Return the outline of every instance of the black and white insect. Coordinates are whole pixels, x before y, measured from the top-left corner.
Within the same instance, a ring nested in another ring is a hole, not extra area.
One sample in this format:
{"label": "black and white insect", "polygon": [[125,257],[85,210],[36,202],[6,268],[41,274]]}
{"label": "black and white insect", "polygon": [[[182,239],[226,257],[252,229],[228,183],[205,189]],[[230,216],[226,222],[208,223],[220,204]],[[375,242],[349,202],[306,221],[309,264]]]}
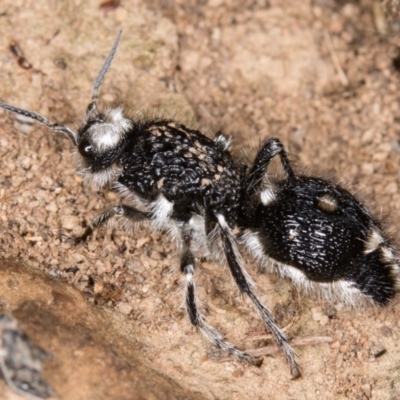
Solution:
{"label": "black and white insect", "polygon": [[294,378],[300,375],[294,352],[285,335],[276,324],[273,317],[257,296],[238,249],[235,230],[243,189],[244,169],[235,162],[227,149],[230,139],[219,133],[213,140],[198,131],[188,128],[174,121],[165,119],[135,120],[124,115],[121,107],[97,112],[97,103],[100,86],[115,54],[120,38],[119,34],[94,84],[92,98],[80,129],[76,132],[65,126],[51,122],[41,115],[0,102],[0,107],[37,121],[58,133],[66,134],[77,148],[75,155],[78,173],[82,175],[85,182],[101,188],[109,184],[120,194],[123,202],[96,217],[81,237],[74,239],[77,244],[86,238],[98,227],[116,216],[126,218],[134,222],[149,220],[155,229],[166,230],[176,241],[181,252],[180,268],[186,278],[185,303],[190,322],[204,334],[212,344],[226,351],[238,359],[257,366],[261,364],[261,360],[253,357],[227,342],[219,332],[207,324],[199,308],[194,278],[196,256],[226,259],[231,273],[241,292],[245,293],[283,350]]}
{"label": "black and white insect", "polygon": [[[275,266],[280,273],[307,288],[316,287],[327,293],[338,292],[341,298],[366,297],[379,304],[384,304],[394,297],[397,281],[398,266],[393,248],[380,226],[364,206],[345,190],[327,180],[294,175],[282,145],[277,139],[269,139],[257,154],[253,166],[249,169],[233,159],[228,150],[230,139],[219,133],[213,140],[199,132],[167,119],[136,119],[125,116],[121,107],[97,112],[97,102],[100,86],[115,54],[120,38],[119,34],[94,84],[92,98],[80,129],[76,132],[63,125],[52,123],[39,114],[0,102],[0,107],[35,120],[57,132],[66,134],[77,148],[75,156],[78,172],[84,177],[84,181],[100,188],[110,184],[120,195],[122,202],[96,217],[81,236],[72,240],[76,243],[86,239],[97,227],[118,216],[134,222],[150,221],[155,229],[168,231],[177,243],[181,253],[180,269],[185,276],[185,303],[190,322],[204,334],[212,344],[239,359],[256,366],[262,362],[227,342],[222,335],[207,323],[199,308],[194,279],[196,257],[206,257],[227,263],[238,288],[247,296],[283,350],[294,378],[301,374],[293,350],[271,314],[259,299],[254,285],[245,268],[238,246],[240,240],[259,261]],[[286,176],[283,180],[270,182],[265,186],[264,178],[271,159],[280,154]]]}

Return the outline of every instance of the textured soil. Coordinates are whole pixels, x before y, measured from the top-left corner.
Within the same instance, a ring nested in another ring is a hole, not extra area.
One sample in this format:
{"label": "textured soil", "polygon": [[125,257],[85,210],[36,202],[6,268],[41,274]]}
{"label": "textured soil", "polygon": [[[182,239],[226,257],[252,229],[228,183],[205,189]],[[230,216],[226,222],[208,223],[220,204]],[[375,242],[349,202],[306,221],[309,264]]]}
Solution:
{"label": "textured soil", "polygon": [[[400,205],[399,175],[400,145],[400,38],[397,34],[398,20],[384,20],[377,2],[332,0],[176,1],[127,1],[114,8],[99,1],[55,2],[3,0],[0,5],[0,99],[39,112],[52,120],[76,128],[89,102],[92,84],[119,30],[124,31],[118,52],[101,90],[101,104],[122,103],[132,113],[169,116],[196,126],[207,132],[221,130],[233,136],[234,154],[251,154],[267,136],[278,136],[300,169],[319,175],[334,177],[366,202],[379,218],[384,216],[395,243],[399,243]],[[111,392],[104,393],[104,398],[125,399],[126,383],[131,375],[121,372],[121,382],[114,376],[116,364],[131,365],[138,360],[180,385],[186,392],[209,399],[400,399],[400,299],[383,308],[369,306],[355,310],[298,293],[289,282],[264,273],[248,258],[247,264],[267,304],[291,338],[310,338],[306,345],[296,347],[304,376],[293,382],[281,352],[268,355],[259,369],[221,358],[189,324],[183,310],[182,281],[175,247],[165,235],[140,227],[127,233],[117,227],[101,229],[84,245],[74,246],[59,240],[59,232],[78,235],[97,213],[119,201],[113,191],[96,191],[82,185],[81,178],[75,174],[71,142],[49,130],[0,110],[0,256],[20,263],[53,278],[55,287],[72,285],[83,294],[88,308],[65,307],[65,317],[72,327],[93,313],[107,326],[115,326],[102,339],[93,334],[93,341],[104,346],[118,343],[109,364],[107,350],[98,355],[104,369],[93,369],[90,363],[76,363],[76,355],[59,349],[62,340],[42,340],[59,364],[45,375],[61,398],[69,398],[59,373],[67,380],[71,370],[78,369],[73,381],[75,399],[98,398],[98,379],[91,379],[95,373],[102,377],[110,367]],[[196,278],[201,297],[209,309],[208,320],[241,348],[252,349],[275,343],[268,337],[250,341],[263,330],[261,322],[247,301],[239,295],[226,267],[207,262],[200,263]],[[21,309],[20,290],[0,292],[0,306],[7,312]],[[155,390],[150,382],[148,395],[137,392],[131,398],[172,398]],[[12,39],[17,42],[27,60],[20,60],[9,50]],[[329,338],[329,343],[319,343],[319,337]],[[63,321],[62,307],[56,317]],[[77,342],[82,331],[76,329]]]}

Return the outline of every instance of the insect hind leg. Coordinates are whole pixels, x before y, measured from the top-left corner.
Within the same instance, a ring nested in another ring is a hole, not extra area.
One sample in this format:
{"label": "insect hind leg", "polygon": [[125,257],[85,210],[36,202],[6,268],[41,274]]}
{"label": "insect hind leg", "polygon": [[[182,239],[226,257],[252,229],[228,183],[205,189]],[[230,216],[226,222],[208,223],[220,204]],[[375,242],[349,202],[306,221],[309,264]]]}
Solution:
{"label": "insect hind leg", "polygon": [[240,291],[246,294],[253,305],[263,320],[266,327],[270,330],[278,344],[283,349],[287,362],[289,363],[293,380],[301,376],[299,365],[297,363],[294,351],[290,345],[286,336],[280,329],[276,323],[273,317],[266,307],[260,301],[255,293],[254,285],[246,270],[241,256],[236,245],[236,240],[223,215],[218,214],[217,217],[224,249],[228,264],[232,275]]}

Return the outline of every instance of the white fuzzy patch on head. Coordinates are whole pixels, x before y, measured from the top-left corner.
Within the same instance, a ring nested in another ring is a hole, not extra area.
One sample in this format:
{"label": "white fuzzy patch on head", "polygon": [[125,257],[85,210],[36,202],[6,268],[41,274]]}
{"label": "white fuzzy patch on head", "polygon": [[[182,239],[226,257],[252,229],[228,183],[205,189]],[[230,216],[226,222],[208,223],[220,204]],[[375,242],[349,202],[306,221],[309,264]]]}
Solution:
{"label": "white fuzzy patch on head", "polygon": [[380,245],[384,242],[384,238],[378,230],[374,229],[375,230],[372,230],[365,244],[365,247],[364,254],[367,254],[372,252],[378,249]]}
{"label": "white fuzzy patch on head", "polygon": [[266,206],[275,201],[276,199],[275,193],[274,192],[272,188],[266,188],[268,189],[264,189],[260,194],[261,201],[264,206]]}
{"label": "white fuzzy patch on head", "polygon": [[123,116],[121,108],[115,108],[103,112],[102,115],[104,122],[93,125],[88,131],[91,142],[99,151],[104,152],[116,148],[127,131],[132,128],[132,121],[124,117]]}

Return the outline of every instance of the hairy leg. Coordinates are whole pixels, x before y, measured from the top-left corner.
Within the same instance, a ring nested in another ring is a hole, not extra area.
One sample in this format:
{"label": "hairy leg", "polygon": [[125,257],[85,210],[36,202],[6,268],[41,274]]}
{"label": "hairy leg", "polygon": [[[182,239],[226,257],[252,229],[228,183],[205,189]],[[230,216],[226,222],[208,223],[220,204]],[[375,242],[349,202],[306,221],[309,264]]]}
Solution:
{"label": "hairy leg", "polygon": [[192,325],[198,328],[205,337],[215,346],[225,351],[239,360],[257,366],[261,366],[262,360],[251,356],[226,341],[222,335],[212,327],[206,323],[204,318],[199,309],[194,280],[195,259],[190,249],[190,229],[184,229],[183,238],[183,250],[181,258],[181,270],[185,275],[186,280],[185,287],[185,299],[186,307],[189,319]]}
{"label": "hairy leg", "polygon": [[61,239],[71,242],[75,244],[78,244],[84,241],[98,228],[106,223],[115,216],[119,216],[130,220],[134,222],[140,222],[149,219],[148,213],[137,210],[132,207],[124,205],[117,205],[103,212],[95,217],[88,227],[87,227],[82,235],[75,237],[73,237],[63,234],[60,235]]}
{"label": "hairy leg", "polygon": [[246,294],[259,314],[262,318],[266,327],[270,330],[278,344],[283,350],[290,367],[293,378],[298,378],[301,374],[295,358],[295,353],[288,342],[286,335],[283,333],[277,325],[273,317],[266,307],[260,301],[255,293],[254,285],[246,270],[241,256],[238,250],[235,237],[225,220],[224,216],[220,214],[217,216],[224,248],[229,267],[236,283],[241,292]]}

